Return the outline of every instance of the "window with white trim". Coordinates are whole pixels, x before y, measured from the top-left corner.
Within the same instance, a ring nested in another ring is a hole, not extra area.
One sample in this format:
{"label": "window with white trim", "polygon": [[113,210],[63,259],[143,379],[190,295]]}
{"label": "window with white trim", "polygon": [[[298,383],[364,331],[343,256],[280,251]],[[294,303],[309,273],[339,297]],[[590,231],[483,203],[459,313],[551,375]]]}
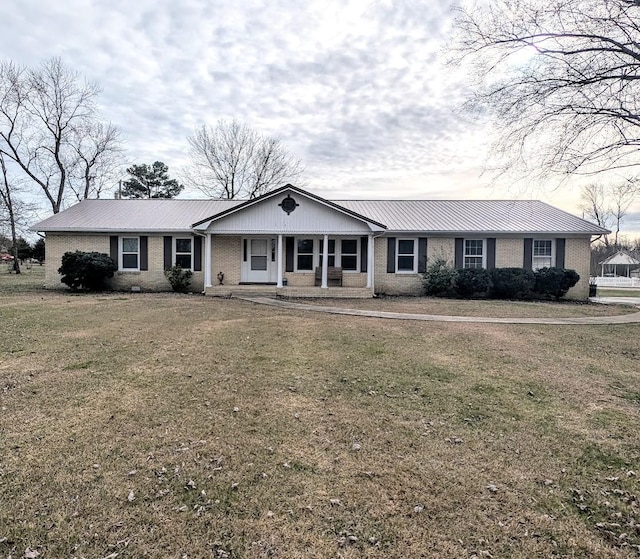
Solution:
{"label": "window with white trim", "polygon": [[485,268],[485,263],[486,252],[485,247],[485,239],[464,239],[464,259],[463,268]]}
{"label": "window with white trim", "polygon": [[314,251],[314,239],[296,239],[296,271],[313,271]]}
{"label": "window with white trim", "polygon": [[552,267],[554,258],[554,242],[550,239],[534,239],[533,242],[532,269],[536,270],[547,267]]}
{"label": "window with white trim", "polygon": [[341,239],[340,261],[342,269],[346,271],[358,271],[358,239],[353,238],[351,239]]}
{"label": "window with white trim", "polygon": [[397,239],[396,243],[396,271],[400,273],[417,273],[417,262],[418,258],[417,249],[417,239]]}
{"label": "window with white trim", "polygon": [[184,269],[193,269],[193,238],[188,237],[186,238],[174,238],[174,264],[180,266]]}
{"label": "window with white trim", "polygon": [[129,271],[138,271],[140,262],[140,244],[139,237],[120,237],[120,246],[119,269]]}

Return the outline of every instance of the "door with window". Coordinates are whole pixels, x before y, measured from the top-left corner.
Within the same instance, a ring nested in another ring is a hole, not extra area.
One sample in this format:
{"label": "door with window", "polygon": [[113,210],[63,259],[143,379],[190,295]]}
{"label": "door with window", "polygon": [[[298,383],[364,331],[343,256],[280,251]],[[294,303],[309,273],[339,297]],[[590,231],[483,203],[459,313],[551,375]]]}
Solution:
{"label": "door with window", "polygon": [[263,238],[251,238],[246,240],[246,260],[244,268],[245,272],[245,277],[243,281],[254,283],[269,283],[275,281],[274,277],[276,270],[275,261],[275,239]]}

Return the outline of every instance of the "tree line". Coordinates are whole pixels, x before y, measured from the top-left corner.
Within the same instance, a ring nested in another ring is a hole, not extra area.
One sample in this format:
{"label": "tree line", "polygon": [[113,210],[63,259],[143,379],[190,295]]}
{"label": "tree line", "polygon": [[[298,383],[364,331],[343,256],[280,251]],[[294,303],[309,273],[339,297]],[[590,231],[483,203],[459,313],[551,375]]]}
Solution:
{"label": "tree line", "polygon": [[218,120],[214,125],[202,124],[187,140],[190,163],[183,171],[183,182],[170,177],[165,162],[139,163],[124,167],[127,157],[122,132],[99,112],[100,88],[64,64],[60,58],[52,58],[35,67],[20,66],[11,61],[0,61],[0,232],[6,232],[12,240],[11,246],[16,246],[19,235],[33,219],[33,212],[41,199],[55,215],[69,203],[113,194],[125,198],[170,198],[179,194],[188,185],[213,198],[253,198],[288,182],[298,181],[302,174],[301,162],[289,154],[281,140],[258,133],[239,121]]}

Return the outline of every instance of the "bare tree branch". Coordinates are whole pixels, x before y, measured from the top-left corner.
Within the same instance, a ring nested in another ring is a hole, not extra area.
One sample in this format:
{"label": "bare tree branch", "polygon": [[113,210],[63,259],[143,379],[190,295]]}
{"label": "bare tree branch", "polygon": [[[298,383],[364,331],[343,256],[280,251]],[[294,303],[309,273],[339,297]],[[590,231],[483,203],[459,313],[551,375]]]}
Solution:
{"label": "bare tree branch", "polygon": [[637,165],[640,142],[640,2],[625,0],[492,0],[487,6],[460,9],[457,21],[457,40],[452,52],[457,61],[470,62],[475,71],[475,94],[467,106],[490,114],[501,133],[494,147],[503,169],[515,165],[523,174],[544,177],[551,175],[590,174]]}
{"label": "bare tree branch", "polygon": [[195,130],[194,135],[188,138],[191,164],[185,171],[187,182],[202,191],[206,196],[225,199],[254,198],[289,182],[299,181],[303,171],[300,161],[293,158],[288,152],[279,139],[261,135],[236,120],[229,122],[220,120],[214,127],[205,125]]}

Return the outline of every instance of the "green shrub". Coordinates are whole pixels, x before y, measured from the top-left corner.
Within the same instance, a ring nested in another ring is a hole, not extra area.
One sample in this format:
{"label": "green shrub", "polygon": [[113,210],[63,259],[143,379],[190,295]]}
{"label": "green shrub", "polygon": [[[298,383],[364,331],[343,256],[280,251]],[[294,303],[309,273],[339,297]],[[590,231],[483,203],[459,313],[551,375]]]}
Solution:
{"label": "green shrub", "polygon": [[575,270],[554,267],[538,269],[535,273],[535,283],[534,290],[536,294],[545,297],[553,297],[557,300],[564,296],[570,288],[574,286],[579,281],[580,277]]}
{"label": "green shrub", "polygon": [[165,271],[165,276],[171,285],[174,292],[187,292],[190,286],[193,274],[192,270],[184,269],[179,265],[175,265]]}
{"label": "green shrub", "polygon": [[457,281],[457,292],[460,297],[465,298],[469,298],[475,296],[487,296],[492,284],[491,275],[488,269],[480,268],[470,268],[458,270]]}
{"label": "green shrub", "polygon": [[436,258],[432,263],[427,266],[427,270],[423,275],[423,285],[425,294],[430,296],[443,297],[448,297],[455,296],[458,271],[454,268],[443,258]]}
{"label": "green shrub", "polygon": [[114,273],[117,269],[115,262],[109,255],[97,252],[86,252],[77,251],[73,252],[67,252],[62,256],[61,265],[58,271],[62,276],[61,281],[75,291],[81,289],[89,291],[99,291],[106,288],[107,279],[113,277]]}
{"label": "green shrub", "polygon": [[491,278],[492,286],[489,292],[490,298],[503,299],[525,299],[531,297],[535,283],[535,276],[533,271],[522,268],[496,268],[491,271]]}

